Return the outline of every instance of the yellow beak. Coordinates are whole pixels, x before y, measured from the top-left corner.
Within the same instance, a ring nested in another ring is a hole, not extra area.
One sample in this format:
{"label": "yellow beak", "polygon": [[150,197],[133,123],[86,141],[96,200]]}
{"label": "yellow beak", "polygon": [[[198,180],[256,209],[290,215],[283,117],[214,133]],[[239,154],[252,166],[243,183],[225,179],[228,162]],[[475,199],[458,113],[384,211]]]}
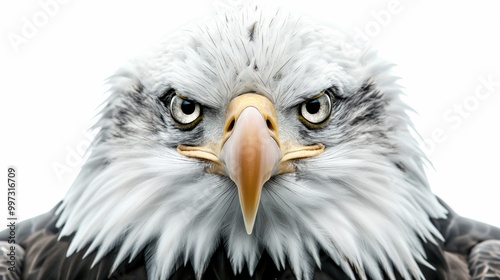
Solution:
{"label": "yellow beak", "polygon": [[308,146],[303,146],[290,143],[281,144],[279,139],[276,112],[274,107],[270,100],[258,94],[248,93],[234,98],[227,107],[222,140],[219,144],[211,143],[199,147],[179,145],[177,150],[186,156],[204,159],[213,162],[213,167],[209,172],[225,174],[229,176],[235,183],[238,189],[240,204],[247,233],[252,233],[259,205],[263,186],[272,176],[276,174],[294,171],[290,160],[315,156],[323,152],[324,147],[321,143]]}
{"label": "yellow beak", "polygon": [[251,234],[254,224],[260,200],[263,185],[273,174],[276,170],[281,157],[281,152],[277,138],[275,109],[267,98],[254,94],[250,96],[241,95],[233,100],[228,107],[226,120],[230,122],[224,132],[223,139],[227,139],[222,148],[220,156],[225,167],[226,174],[235,182],[238,188],[240,203],[247,233]]}

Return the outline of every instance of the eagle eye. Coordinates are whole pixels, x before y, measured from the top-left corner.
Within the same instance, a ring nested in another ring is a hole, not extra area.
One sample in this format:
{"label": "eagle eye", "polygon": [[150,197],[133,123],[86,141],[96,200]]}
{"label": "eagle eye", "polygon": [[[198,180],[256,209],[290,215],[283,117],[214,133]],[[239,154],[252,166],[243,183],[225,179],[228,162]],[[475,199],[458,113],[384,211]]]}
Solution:
{"label": "eagle eye", "polygon": [[312,128],[316,128],[324,123],[330,116],[332,109],[331,96],[328,94],[321,93],[320,95],[305,101],[300,105],[299,114],[299,118],[307,127]]}
{"label": "eagle eye", "polygon": [[185,128],[191,128],[198,123],[201,118],[202,114],[200,104],[192,100],[189,100],[178,95],[173,95],[170,101],[169,108],[172,118],[181,126]]}

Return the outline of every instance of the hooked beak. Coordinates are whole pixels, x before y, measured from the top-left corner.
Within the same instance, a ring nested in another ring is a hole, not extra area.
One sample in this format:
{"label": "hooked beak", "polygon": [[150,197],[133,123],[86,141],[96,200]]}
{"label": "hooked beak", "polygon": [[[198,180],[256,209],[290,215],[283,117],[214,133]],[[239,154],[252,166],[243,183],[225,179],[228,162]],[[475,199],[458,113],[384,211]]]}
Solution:
{"label": "hooked beak", "polygon": [[281,143],[278,134],[276,111],[270,100],[263,96],[251,93],[247,93],[234,98],[227,107],[223,133],[220,143],[212,143],[202,146],[191,146],[179,145],[177,151],[186,156],[208,160],[213,163],[212,167],[209,172],[227,175],[234,181],[238,189],[240,204],[247,233],[252,233],[259,205],[263,186],[273,175],[295,171],[290,161],[295,159],[311,157],[321,154],[325,147],[321,144],[317,144],[306,146],[290,143]]}

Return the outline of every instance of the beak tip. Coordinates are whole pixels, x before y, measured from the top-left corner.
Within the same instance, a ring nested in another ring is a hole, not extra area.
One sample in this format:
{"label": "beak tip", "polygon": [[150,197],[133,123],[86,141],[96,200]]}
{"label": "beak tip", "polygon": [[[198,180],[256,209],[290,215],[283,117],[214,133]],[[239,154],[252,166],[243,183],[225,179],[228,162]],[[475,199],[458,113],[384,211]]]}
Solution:
{"label": "beak tip", "polygon": [[245,228],[248,235],[251,235],[253,231],[254,224],[252,220],[252,222],[249,222],[245,221]]}

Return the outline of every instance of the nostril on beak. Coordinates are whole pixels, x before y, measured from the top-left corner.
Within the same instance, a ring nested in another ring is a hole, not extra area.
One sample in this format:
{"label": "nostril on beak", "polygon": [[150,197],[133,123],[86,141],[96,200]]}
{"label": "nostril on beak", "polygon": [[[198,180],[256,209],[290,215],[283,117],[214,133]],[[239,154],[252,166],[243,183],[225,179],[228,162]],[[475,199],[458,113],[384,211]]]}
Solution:
{"label": "nostril on beak", "polygon": [[230,132],[232,131],[234,127],[235,121],[233,118],[232,120],[228,126],[226,130],[226,132]]}
{"label": "nostril on beak", "polygon": [[272,123],[269,119],[266,119],[266,124],[269,130],[274,131],[275,131],[274,127]]}

